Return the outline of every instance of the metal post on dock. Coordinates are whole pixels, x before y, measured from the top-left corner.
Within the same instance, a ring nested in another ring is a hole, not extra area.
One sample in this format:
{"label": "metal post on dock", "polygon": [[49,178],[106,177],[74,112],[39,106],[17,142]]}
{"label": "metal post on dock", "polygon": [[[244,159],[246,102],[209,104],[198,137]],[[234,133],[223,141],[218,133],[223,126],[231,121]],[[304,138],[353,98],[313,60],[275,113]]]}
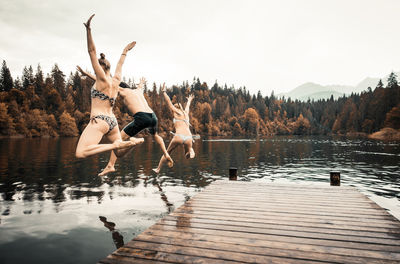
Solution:
{"label": "metal post on dock", "polygon": [[229,170],[229,180],[231,180],[236,181],[237,179],[237,168],[235,167],[230,167]]}
{"label": "metal post on dock", "polygon": [[330,172],[330,185],[333,186],[340,186],[340,172]]}

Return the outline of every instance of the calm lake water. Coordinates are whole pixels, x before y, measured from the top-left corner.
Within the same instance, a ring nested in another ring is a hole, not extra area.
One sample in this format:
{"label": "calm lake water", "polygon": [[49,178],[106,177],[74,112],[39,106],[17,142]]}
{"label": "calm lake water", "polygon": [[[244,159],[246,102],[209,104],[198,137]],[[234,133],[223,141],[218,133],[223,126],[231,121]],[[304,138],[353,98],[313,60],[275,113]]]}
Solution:
{"label": "calm lake water", "polygon": [[162,217],[181,205],[187,200],[215,180],[227,178],[229,166],[238,167],[239,180],[298,184],[303,183],[329,185],[329,171],[341,171],[341,184],[354,186],[396,216],[400,218],[400,143],[351,139],[320,137],[274,137],[265,139],[245,139],[237,140],[221,139],[197,140],[194,146],[197,155],[194,160],[184,160],[182,148],[171,155],[176,162],[173,168],[164,168],[157,178],[152,174],[151,169],[157,166],[161,151],[149,137],[129,155],[117,163],[117,171],[106,178],[96,176],[107,163],[109,157],[106,153],[82,160],[75,159],[74,154],[77,138],[44,139],[0,139],[0,263],[95,263],[134,237]]}

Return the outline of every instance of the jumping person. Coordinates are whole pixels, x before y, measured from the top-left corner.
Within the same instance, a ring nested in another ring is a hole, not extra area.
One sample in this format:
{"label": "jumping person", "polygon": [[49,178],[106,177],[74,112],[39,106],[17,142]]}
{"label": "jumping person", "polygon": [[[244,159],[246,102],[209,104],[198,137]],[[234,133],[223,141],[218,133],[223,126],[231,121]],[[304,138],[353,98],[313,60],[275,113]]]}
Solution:
{"label": "jumping person", "polygon": [[[114,150],[119,157],[128,149],[143,142],[143,138],[131,138],[127,141],[122,141],[117,122],[112,110],[118,93],[118,88],[121,78],[122,66],[128,51],[134,47],[136,42],[129,43],[124,49],[116,68],[115,75],[112,77],[110,73],[110,65],[109,61],[105,59],[105,54],[100,54],[101,58],[97,60],[96,49],[91,33],[90,23],[94,15],[92,15],[84,25],[86,26],[88,51],[95,74],[95,83],[91,89],[91,113],[89,123],[83,131],[77,144],[76,153],[76,158],[83,158],[106,151]],[[109,144],[98,144],[104,135],[113,143]]]}
{"label": "jumping person", "polygon": [[[158,120],[155,114],[148,104],[143,94],[146,81],[145,78],[141,78],[139,83],[137,89],[131,89],[126,83],[122,82],[119,85],[119,94],[123,99],[123,101],[132,115],[134,120],[131,122],[121,130],[121,136],[123,140],[127,139],[134,136],[141,131],[147,128],[151,135],[153,135],[154,139],[158,144],[163,152],[171,168],[173,165],[173,161],[166,149],[163,139],[158,133]],[[118,157],[112,151],[108,164],[98,176],[102,176],[115,171],[115,164]],[[84,71],[77,65],[78,70],[83,74],[93,79],[93,75]]]}
{"label": "jumping person", "polygon": [[[167,149],[168,153],[172,153],[173,150],[180,145],[183,145],[184,149],[185,156],[187,159],[195,157],[195,153],[192,146],[193,142],[193,137],[190,130],[189,113],[190,104],[193,99],[193,95],[189,95],[185,109],[184,110],[180,103],[173,105],[169,97],[166,92],[165,85],[163,83],[162,92],[169,108],[173,113],[173,120],[175,131],[174,135]],[[156,173],[159,173],[163,165],[166,160],[163,155],[157,168],[152,170]]]}

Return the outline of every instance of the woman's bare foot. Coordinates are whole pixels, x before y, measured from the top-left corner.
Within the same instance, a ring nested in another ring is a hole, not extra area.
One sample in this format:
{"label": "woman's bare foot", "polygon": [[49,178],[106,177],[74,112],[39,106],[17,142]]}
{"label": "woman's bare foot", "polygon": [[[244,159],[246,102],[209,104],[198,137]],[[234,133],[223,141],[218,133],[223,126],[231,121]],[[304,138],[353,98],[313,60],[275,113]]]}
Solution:
{"label": "woman's bare foot", "polygon": [[164,157],[167,159],[167,163],[170,168],[172,168],[174,164],[174,162],[168,153],[166,156],[164,153]]}
{"label": "woman's bare foot", "polygon": [[141,138],[130,137],[130,139],[126,141],[117,140],[112,144],[119,144],[119,148],[118,146],[114,151],[115,155],[119,158],[124,156],[128,153],[129,153],[131,149],[135,146],[144,142],[144,140],[145,139]]}
{"label": "woman's bare foot", "polygon": [[115,167],[113,166],[107,165],[103,170],[102,172],[97,175],[99,176],[103,176],[107,175],[107,174],[115,171]]}
{"label": "woman's bare foot", "polygon": [[120,149],[127,148],[131,147],[135,145],[134,142],[128,141],[117,140],[113,142],[113,146],[114,145],[116,150]]}
{"label": "woman's bare foot", "polygon": [[133,142],[133,146],[140,144],[144,142],[144,138],[142,138],[130,137],[130,141]]}
{"label": "woman's bare foot", "polygon": [[194,148],[190,148],[189,152],[185,154],[186,159],[190,159],[189,158],[191,159],[195,157],[195,153],[193,149]]}
{"label": "woman's bare foot", "polygon": [[153,169],[151,170],[157,174],[159,174],[160,170],[159,168],[155,168],[157,169]]}

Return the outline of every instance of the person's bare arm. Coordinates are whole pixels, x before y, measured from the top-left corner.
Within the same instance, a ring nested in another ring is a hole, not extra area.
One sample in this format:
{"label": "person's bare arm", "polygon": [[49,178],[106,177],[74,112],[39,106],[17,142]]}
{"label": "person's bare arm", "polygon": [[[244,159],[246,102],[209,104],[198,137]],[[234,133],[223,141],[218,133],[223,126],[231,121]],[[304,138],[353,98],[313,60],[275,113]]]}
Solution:
{"label": "person's bare arm", "polygon": [[146,80],[143,76],[142,78],[141,76],[140,81],[137,85],[137,88],[136,89],[144,91],[144,88],[147,81]]}
{"label": "person's bare arm", "polygon": [[192,100],[193,100],[194,97],[191,93],[188,97],[188,100],[185,108],[185,112],[188,114],[189,114],[190,106]]}
{"label": "person's bare arm", "polygon": [[164,82],[161,90],[167,103],[167,104],[171,111],[179,113],[179,112],[176,108],[172,103],[170,98],[166,92],[165,84]]}
{"label": "person's bare arm", "polygon": [[86,76],[95,81],[96,80],[96,76],[83,70],[80,66],[76,65],[78,66],[76,66],[78,71],[84,76]]}
{"label": "person's bare arm", "polygon": [[136,42],[134,41],[130,43],[129,43],[124,49],[121,55],[117,65],[116,68],[115,72],[114,77],[115,78],[119,81],[121,81],[122,75],[122,66],[124,63],[125,59],[127,55],[127,52],[131,50],[136,44]]}
{"label": "person's bare arm", "polygon": [[84,25],[85,25],[87,34],[87,41],[88,51],[92,65],[93,68],[97,79],[105,81],[106,80],[106,76],[104,71],[101,67],[99,63],[97,58],[95,45],[92,37],[91,30],[90,26],[92,18],[94,17],[94,13]]}

